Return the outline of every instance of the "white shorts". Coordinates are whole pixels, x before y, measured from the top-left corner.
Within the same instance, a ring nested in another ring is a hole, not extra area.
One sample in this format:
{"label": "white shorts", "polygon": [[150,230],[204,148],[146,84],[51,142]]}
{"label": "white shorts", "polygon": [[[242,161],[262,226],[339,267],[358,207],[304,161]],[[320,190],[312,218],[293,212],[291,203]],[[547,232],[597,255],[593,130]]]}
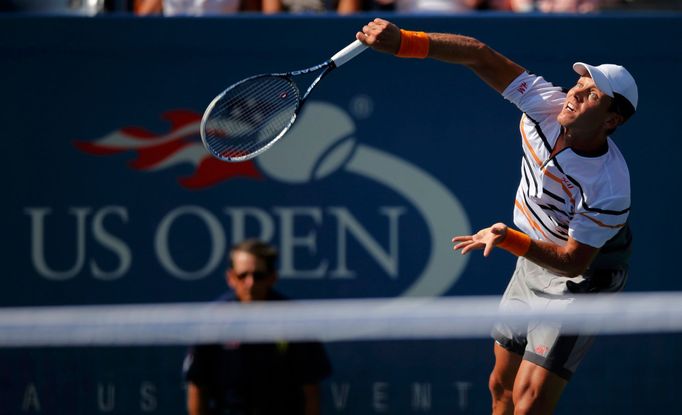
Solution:
{"label": "white shorts", "polygon": [[[556,275],[520,256],[515,271],[500,303],[500,310],[561,310],[572,307],[578,293],[614,292],[622,289],[627,277],[627,270],[603,270],[587,273],[583,276],[571,278]],[[531,323],[522,327],[516,327],[500,324],[495,327],[491,336],[503,347],[514,353],[521,355],[524,359],[543,367],[565,379],[569,380],[594,340],[594,335],[588,333],[577,335],[562,335],[561,324],[543,323]]]}

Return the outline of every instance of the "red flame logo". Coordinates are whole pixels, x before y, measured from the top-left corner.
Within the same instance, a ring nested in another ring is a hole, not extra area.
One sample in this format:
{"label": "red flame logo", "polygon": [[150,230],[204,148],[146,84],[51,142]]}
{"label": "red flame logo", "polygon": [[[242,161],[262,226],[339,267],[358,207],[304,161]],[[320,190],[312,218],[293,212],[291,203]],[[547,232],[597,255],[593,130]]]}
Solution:
{"label": "red flame logo", "polygon": [[135,152],[137,157],[129,162],[129,167],[136,170],[148,172],[163,170],[186,163],[195,166],[192,175],[178,178],[179,185],[187,189],[196,190],[211,187],[218,183],[235,178],[263,179],[263,176],[253,161],[234,163],[223,162],[209,155],[201,143],[199,130],[201,119],[201,115],[191,111],[182,110],[166,111],[161,118],[170,122],[171,130],[164,134],[157,134],[141,127],[123,127],[93,141],[74,140],[74,146],[86,154],[97,156],[104,156],[128,152]]}

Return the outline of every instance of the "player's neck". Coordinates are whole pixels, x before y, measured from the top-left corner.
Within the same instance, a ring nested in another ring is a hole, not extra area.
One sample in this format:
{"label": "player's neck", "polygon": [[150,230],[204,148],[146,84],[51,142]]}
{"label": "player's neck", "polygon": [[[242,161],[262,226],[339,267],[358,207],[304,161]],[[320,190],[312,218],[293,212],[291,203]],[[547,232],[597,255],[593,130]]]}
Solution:
{"label": "player's neck", "polygon": [[572,130],[564,128],[557,141],[557,144],[561,143],[564,148],[569,147],[574,152],[579,155],[593,157],[605,154],[608,150],[607,136],[604,134],[592,132],[584,132]]}

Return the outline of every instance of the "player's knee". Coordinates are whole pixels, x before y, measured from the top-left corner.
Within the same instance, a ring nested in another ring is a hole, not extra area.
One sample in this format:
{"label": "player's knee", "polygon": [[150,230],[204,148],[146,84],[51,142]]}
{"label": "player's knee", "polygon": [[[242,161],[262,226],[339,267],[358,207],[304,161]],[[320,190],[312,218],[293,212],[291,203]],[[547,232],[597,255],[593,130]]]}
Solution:
{"label": "player's knee", "polygon": [[511,400],[512,396],[513,383],[505,382],[502,376],[501,376],[494,371],[490,376],[488,384],[490,392],[494,400]]}
{"label": "player's knee", "polygon": [[525,403],[515,404],[514,407],[514,415],[547,415],[551,414],[551,410],[549,411],[540,405],[532,404],[523,402]]}
{"label": "player's knee", "polygon": [[530,388],[526,388],[518,393],[515,389],[513,396],[514,406],[514,415],[544,415],[551,414],[554,406],[543,397],[543,395],[538,393]]}

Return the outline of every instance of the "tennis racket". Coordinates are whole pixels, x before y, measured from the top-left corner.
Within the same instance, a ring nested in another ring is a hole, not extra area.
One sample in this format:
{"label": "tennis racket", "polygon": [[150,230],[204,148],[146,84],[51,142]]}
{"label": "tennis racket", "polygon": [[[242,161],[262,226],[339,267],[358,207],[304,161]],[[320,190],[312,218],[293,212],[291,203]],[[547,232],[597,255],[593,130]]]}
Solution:
{"label": "tennis racket", "polygon": [[[200,130],[202,142],[211,155],[221,160],[232,162],[237,162],[250,159],[265,151],[277,141],[290,129],[309,94],[321,80],[332,71],[355,57],[368,47],[356,40],[323,63],[309,68],[285,73],[263,74],[247,78],[232,85],[212,100],[203,114]],[[317,71],[322,71],[313,81],[302,96],[294,80],[296,76],[313,73]]]}

